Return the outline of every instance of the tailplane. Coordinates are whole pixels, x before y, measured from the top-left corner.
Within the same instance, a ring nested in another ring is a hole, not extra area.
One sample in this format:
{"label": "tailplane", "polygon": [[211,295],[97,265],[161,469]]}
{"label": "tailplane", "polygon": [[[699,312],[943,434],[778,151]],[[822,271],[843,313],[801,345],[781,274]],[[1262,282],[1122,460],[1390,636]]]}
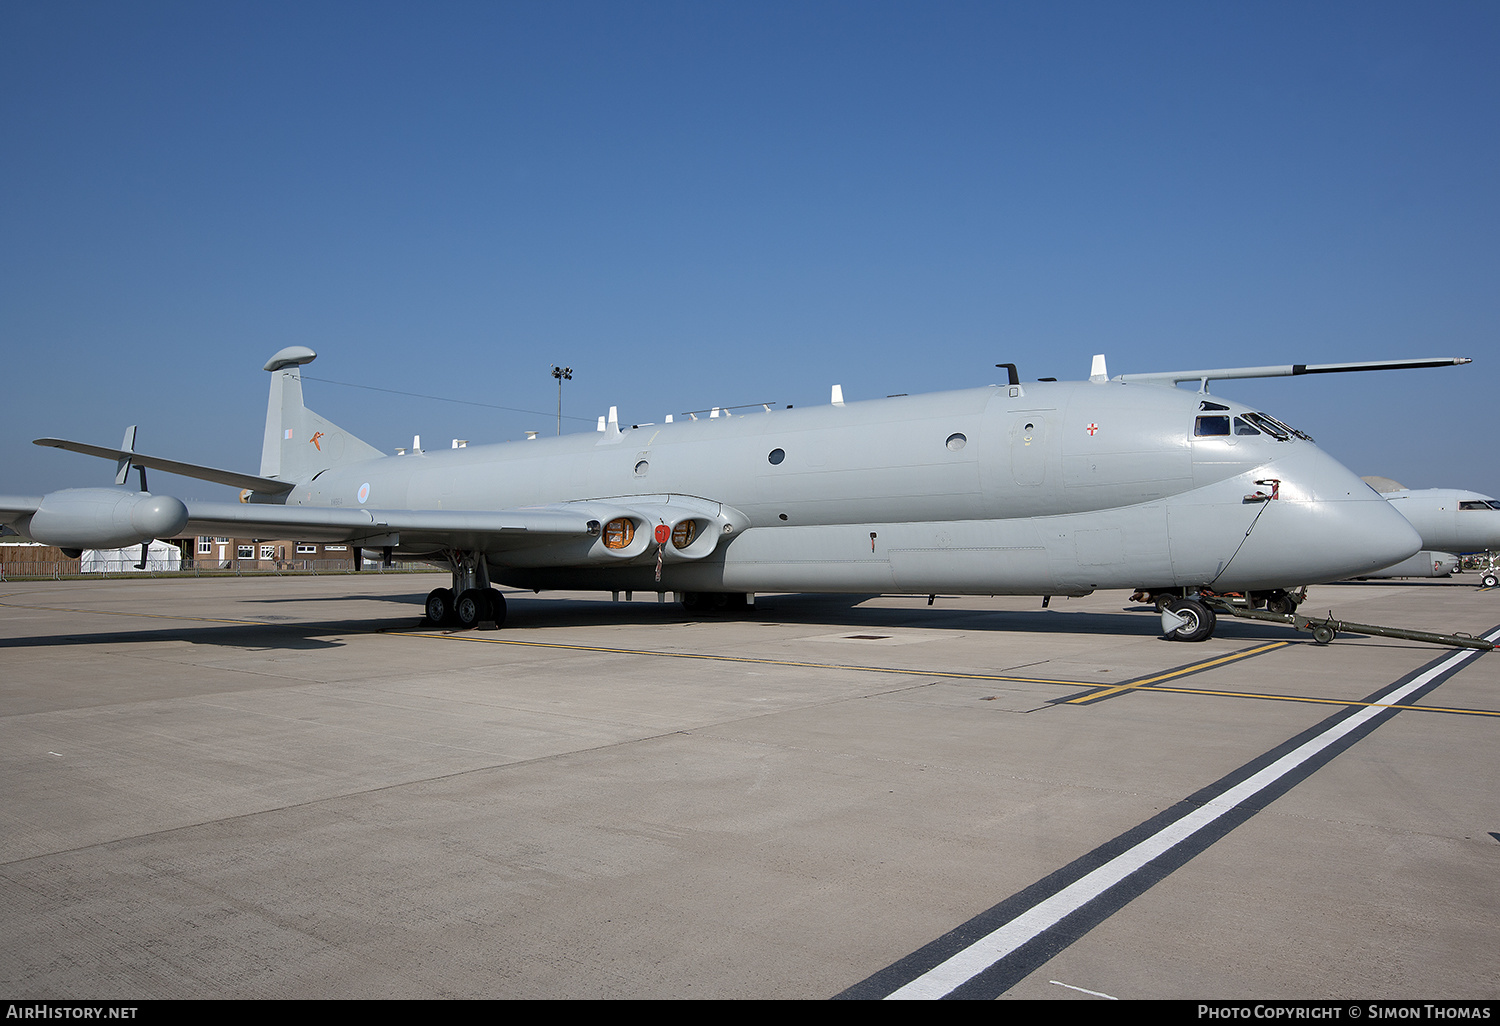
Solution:
{"label": "tailplane", "polygon": [[305,407],[303,403],[300,366],[317,358],[313,349],[293,345],[275,354],[263,368],[272,374],[263,444],[260,476],[288,482],[306,478],[330,467],[382,457],[383,453]]}

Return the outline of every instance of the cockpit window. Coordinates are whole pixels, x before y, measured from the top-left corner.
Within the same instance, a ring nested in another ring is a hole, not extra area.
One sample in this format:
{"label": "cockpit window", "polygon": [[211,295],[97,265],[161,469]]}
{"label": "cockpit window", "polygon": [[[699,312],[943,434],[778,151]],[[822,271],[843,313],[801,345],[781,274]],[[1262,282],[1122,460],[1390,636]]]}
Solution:
{"label": "cockpit window", "polygon": [[1312,442],[1312,437],[1301,431],[1291,427],[1271,416],[1261,412],[1245,413],[1244,418],[1265,433],[1269,434],[1278,440],[1286,440],[1292,437]]}
{"label": "cockpit window", "polygon": [[[1264,413],[1251,412],[1230,416],[1227,412],[1223,414],[1202,413],[1196,418],[1194,434],[1199,437],[1211,437],[1232,435],[1245,437],[1267,435],[1278,441],[1286,441],[1294,437],[1312,442],[1311,437]],[[1218,404],[1205,401],[1200,404],[1200,409],[1226,409]]]}
{"label": "cockpit window", "polygon": [[1279,441],[1288,440],[1291,436],[1291,430],[1275,419],[1260,413],[1251,412],[1243,415],[1243,420],[1263,431]]}
{"label": "cockpit window", "polygon": [[1489,501],[1471,500],[1459,502],[1459,510],[1471,510],[1499,508]]}
{"label": "cockpit window", "polygon": [[1230,407],[1214,402],[1205,400],[1200,402],[1200,411],[1227,411]]}

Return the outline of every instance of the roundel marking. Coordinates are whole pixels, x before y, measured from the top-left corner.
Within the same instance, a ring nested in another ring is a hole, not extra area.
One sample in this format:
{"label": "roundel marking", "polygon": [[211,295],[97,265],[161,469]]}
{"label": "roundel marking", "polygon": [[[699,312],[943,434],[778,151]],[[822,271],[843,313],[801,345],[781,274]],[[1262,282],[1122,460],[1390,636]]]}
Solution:
{"label": "roundel marking", "polygon": [[370,491],[370,484],[367,482],[362,484],[358,490],[357,496],[359,504],[364,504],[368,499]]}

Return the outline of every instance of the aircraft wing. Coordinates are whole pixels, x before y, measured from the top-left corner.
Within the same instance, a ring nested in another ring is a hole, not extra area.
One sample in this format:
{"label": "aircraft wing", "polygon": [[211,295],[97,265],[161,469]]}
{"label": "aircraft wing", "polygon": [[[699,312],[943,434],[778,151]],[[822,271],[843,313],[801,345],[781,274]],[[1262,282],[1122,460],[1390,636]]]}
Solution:
{"label": "aircraft wing", "polygon": [[1117,375],[1113,380],[1131,383],[1160,383],[1173,385],[1190,381],[1202,382],[1240,378],[1252,378],[1379,370],[1414,369],[1469,364],[1471,358],[1425,358],[1411,360],[1369,361],[1323,364],[1301,364],[1139,373]]}
{"label": "aircraft wing", "polygon": [[[39,541],[75,549],[125,547],[154,537],[209,536],[348,543],[367,548],[399,548],[408,553],[483,552],[496,561],[516,566],[575,565],[645,558],[658,551],[660,530],[680,531],[669,557],[672,561],[702,559],[714,552],[721,540],[749,526],[747,518],[734,508],[699,497],[672,494],[629,496],[497,510],[385,509],[178,500],[170,496],[112,488],[64,489],[39,498],[0,496],[0,521]],[[616,528],[606,541],[607,524]]]}
{"label": "aircraft wing", "polygon": [[599,533],[600,516],[618,515],[617,507],[580,503],[532,509],[499,511],[391,510],[290,506],[270,504],[164,500],[178,510],[186,510],[186,522],[168,510],[169,524],[141,518],[139,508],[154,509],[151,494],[114,489],[71,489],[46,496],[0,496],[0,523],[17,525],[23,533],[67,547],[111,547],[140,540],[117,542],[118,535],[285,537],[308,541],[353,542],[378,546],[396,543],[385,539],[398,534],[406,545],[501,550],[514,545]]}
{"label": "aircraft wing", "polygon": [[377,546],[396,543],[385,538],[398,535],[403,548],[423,545],[492,551],[570,536],[583,537],[598,533],[599,513],[591,504],[569,504],[531,509],[494,511],[431,510],[389,510],[358,508],[287,506],[272,504],[208,502],[187,502],[188,515],[186,534],[239,537],[291,537],[301,541],[352,542]]}
{"label": "aircraft wing", "polygon": [[43,500],[41,496],[14,496],[0,495],[0,524],[10,524],[23,516],[27,516],[36,511]]}
{"label": "aircraft wing", "polygon": [[502,510],[417,510],[287,506],[255,503],[187,502],[185,534],[235,537],[294,538],[300,541],[346,542],[370,548],[397,547],[407,553],[483,552],[494,562],[517,566],[577,566],[652,558],[662,546],[658,531],[674,531],[674,542],[663,555],[670,562],[701,560],[715,552],[722,541],[748,528],[749,521],[742,512],[712,500],[680,494],[654,494],[583,500]]}

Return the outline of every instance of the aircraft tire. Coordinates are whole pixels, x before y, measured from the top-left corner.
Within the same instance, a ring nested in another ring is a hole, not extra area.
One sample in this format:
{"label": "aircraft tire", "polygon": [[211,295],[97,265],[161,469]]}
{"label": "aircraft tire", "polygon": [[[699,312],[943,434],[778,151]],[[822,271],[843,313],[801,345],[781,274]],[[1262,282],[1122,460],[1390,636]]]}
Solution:
{"label": "aircraft tire", "polygon": [[455,625],[462,630],[473,630],[486,616],[489,603],[487,591],[478,589],[470,589],[461,593],[453,605],[452,615]]}
{"label": "aircraft tire", "polygon": [[1486,573],[1481,579],[1481,586],[1485,588],[1493,588],[1500,584],[1500,577],[1493,573]]}
{"label": "aircraft tire", "polygon": [[490,588],[487,593],[489,602],[489,619],[493,619],[497,630],[503,625],[507,614],[506,601],[502,592],[494,588]]}
{"label": "aircraft tire", "polygon": [[424,609],[427,620],[434,626],[441,626],[446,624],[452,614],[454,605],[452,591],[444,588],[435,589],[427,596]]}
{"label": "aircraft tire", "polygon": [[1167,601],[1166,608],[1188,622],[1166,635],[1168,640],[1186,642],[1201,642],[1211,637],[1216,627],[1216,616],[1212,610],[1197,600],[1182,598],[1175,598]]}

